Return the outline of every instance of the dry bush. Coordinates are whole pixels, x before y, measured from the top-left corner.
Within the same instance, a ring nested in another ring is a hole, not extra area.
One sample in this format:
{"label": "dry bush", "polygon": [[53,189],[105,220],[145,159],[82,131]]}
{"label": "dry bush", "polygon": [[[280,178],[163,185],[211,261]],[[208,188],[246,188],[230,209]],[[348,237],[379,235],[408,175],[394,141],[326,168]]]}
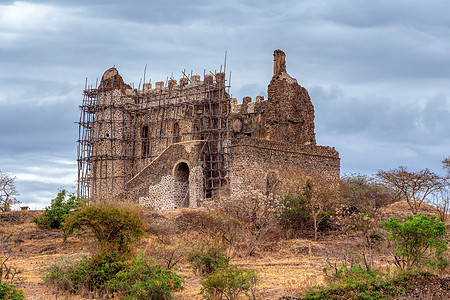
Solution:
{"label": "dry bush", "polygon": [[170,269],[174,268],[177,264],[184,260],[186,256],[188,247],[182,241],[176,240],[178,241],[171,241],[170,244],[158,243],[154,243],[147,252],[148,255],[156,259],[160,265],[170,270]]}
{"label": "dry bush", "polygon": [[275,201],[271,195],[267,196],[257,191],[239,193],[228,198],[224,198],[208,204],[206,210],[186,211],[182,211],[182,216],[178,218],[179,227],[188,229],[192,236],[202,244],[207,245],[218,243],[226,250],[228,256],[233,257],[237,255],[255,255],[257,251],[273,249],[282,236],[280,227],[274,212],[276,208]]}
{"label": "dry bush", "polygon": [[147,228],[149,233],[156,237],[156,242],[150,243],[146,252],[150,256],[156,259],[161,265],[167,269],[172,269],[185,258],[189,247],[190,242],[190,236],[184,233],[180,236],[178,234],[180,230],[176,223],[174,221],[158,215],[153,214],[147,224]]}
{"label": "dry bush", "polygon": [[177,233],[178,229],[177,225],[171,220],[164,218],[151,218],[147,223],[147,228],[148,232],[156,237],[159,243],[164,244],[171,244],[174,235]]}
{"label": "dry bush", "polygon": [[441,190],[436,192],[432,195],[428,201],[428,203],[434,206],[436,210],[436,214],[439,220],[445,223],[447,220],[450,213],[450,186],[447,186]]}
{"label": "dry bush", "polygon": [[253,255],[258,250],[262,250],[273,247],[274,242],[276,244],[282,235],[280,235],[281,228],[276,216],[277,203],[272,194],[266,195],[257,190],[252,190],[248,191],[243,191],[235,194],[230,197],[221,199],[209,208],[212,214],[220,214],[227,218],[236,220],[240,226],[242,233],[239,237],[242,239],[238,241],[241,251],[248,255]]}
{"label": "dry bush", "polygon": [[239,248],[239,241],[243,240],[243,234],[242,227],[239,221],[222,214],[214,214],[210,211],[196,210],[194,211],[183,211],[181,216],[178,219],[179,225],[189,231],[193,239],[197,241],[201,244],[207,245],[219,243],[223,248],[227,249],[227,255],[231,257],[235,255]]}
{"label": "dry bush", "polygon": [[332,177],[316,174],[312,175],[308,174],[301,174],[299,173],[290,179],[289,183],[292,194],[298,197],[302,197],[305,201],[305,205],[308,207],[313,223],[315,240],[317,240],[319,224],[322,220],[328,216],[326,213],[332,211],[341,201],[339,187],[339,182]]}
{"label": "dry bush", "polygon": [[399,200],[394,190],[381,182],[375,180],[375,179],[365,175],[359,174],[345,174],[341,179],[340,188],[342,203],[350,209],[365,213],[372,214],[378,211],[382,207],[395,202]]}
{"label": "dry bush", "polygon": [[8,280],[11,285],[15,279],[17,275],[23,272],[23,270],[11,262],[11,259],[20,254],[22,250],[20,247],[20,241],[13,238],[12,234],[4,236],[0,236],[0,284],[4,280]]}
{"label": "dry bush", "polygon": [[310,290],[313,286],[317,286],[318,278],[318,276],[314,275],[306,275],[299,279],[295,280],[295,279],[288,279],[285,285],[285,288],[288,295],[303,295],[306,291]]}
{"label": "dry bush", "polygon": [[372,253],[367,253],[365,250],[358,252],[347,250],[344,254],[339,257],[332,257],[334,258],[327,257],[325,261],[327,265],[323,268],[324,276],[330,279],[336,279],[336,276],[340,274],[343,269],[350,269],[357,268],[368,271],[376,269],[375,259]]}

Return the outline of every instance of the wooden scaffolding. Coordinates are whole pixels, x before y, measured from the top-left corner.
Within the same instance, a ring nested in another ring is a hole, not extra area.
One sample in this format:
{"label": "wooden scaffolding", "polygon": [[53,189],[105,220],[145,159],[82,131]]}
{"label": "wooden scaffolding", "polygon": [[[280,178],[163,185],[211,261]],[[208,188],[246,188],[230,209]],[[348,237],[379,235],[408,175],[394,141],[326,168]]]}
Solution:
{"label": "wooden scaffolding", "polygon": [[230,112],[229,80],[225,79],[225,72],[204,73],[202,82],[199,75],[186,74],[178,81],[169,78],[165,82],[158,82],[151,89],[151,82],[145,83],[136,89],[124,84],[116,69],[117,74],[106,85],[103,81],[93,87],[86,84],[83,94],[83,101],[80,107],[78,150],[78,196],[90,199],[104,196],[126,198],[126,182],[138,174],[171,144],[190,141],[201,141],[202,145],[201,157],[204,175],[204,188],[203,199],[219,197],[228,191],[230,160],[229,155],[230,126],[229,122]]}

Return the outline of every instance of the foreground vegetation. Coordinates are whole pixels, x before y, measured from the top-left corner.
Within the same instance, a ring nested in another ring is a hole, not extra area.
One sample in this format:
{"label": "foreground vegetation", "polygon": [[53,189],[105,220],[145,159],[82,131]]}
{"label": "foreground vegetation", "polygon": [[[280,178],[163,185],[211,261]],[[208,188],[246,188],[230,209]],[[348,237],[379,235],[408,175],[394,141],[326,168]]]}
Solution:
{"label": "foreground vegetation", "polygon": [[[62,190],[44,212],[32,220],[43,234],[49,232],[64,239],[65,243],[79,243],[87,246],[85,255],[74,257],[61,256],[46,264],[41,277],[56,298],[62,295],[73,297],[101,297],[121,299],[184,299],[183,293],[196,281],[196,297],[207,299],[267,299],[267,278],[262,268],[245,262],[264,258],[281,251],[288,245],[299,239],[305,241],[304,248],[291,248],[297,256],[313,259],[328,235],[340,240],[349,238],[353,241],[338,252],[332,237],[324,247],[330,251],[322,252],[313,280],[309,282],[295,282],[289,279],[282,283],[285,295],[301,296],[307,299],[347,298],[352,299],[389,299],[408,292],[419,281],[434,280],[435,276],[448,276],[448,236],[446,227],[447,215],[445,201],[448,197],[448,183],[441,177],[439,206],[426,206],[425,202],[417,205],[420,189],[406,202],[410,210],[409,215],[404,211],[393,216],[382,212],[404,197],[394,184],[357,174],[344,176],[339,184],[329,182],[324,178],[302,175],[293,176],[293,181],[285,184],[290,188],[278,196],[252,191],[207,203],[203,209],[177,211],[175,217],[146,210],[128,203],[123,204],[86,203]],[[9,234],[7,228],[0,228],[0,233],[9,237],[0,241],[1,245],[0,299],[23,299],[23,292],[12,285],[22,275],[13,258],[21,256],[24,241]],[[404,169],[395,169],[390,173],[402,177],[405,185],[417,183],[415,175]],[[322,279],[318,280],[318,269],[323,269]],[[429,207],[428,214],[421,214],[424,207]]]}
{"label": "foreground vegetation", "polygon": [[393,242],[394,250],[394,268],[381,268],[375,266],[365,252],[363,258],[356,255],[356,259],[352,261],[351,265],[342,265],[334,268],[333,272],[330,276],[331,280],[326,286],[314,287],[305,294],[305,299],[324,299],[344,297],[348,299],[387,299],[405,291],[410,286],[409,282],[412,277],[426,276],[435,273],[440,273],[448,267],[448,260],[443,256],[448,250],[447,243],[444,239],[446,232],[445,224],[438,220],[433,216],[426,216],[422,214],[414,216],[407,216],[404,221],[393,217],[380,225],[388,231],[387,239]]}

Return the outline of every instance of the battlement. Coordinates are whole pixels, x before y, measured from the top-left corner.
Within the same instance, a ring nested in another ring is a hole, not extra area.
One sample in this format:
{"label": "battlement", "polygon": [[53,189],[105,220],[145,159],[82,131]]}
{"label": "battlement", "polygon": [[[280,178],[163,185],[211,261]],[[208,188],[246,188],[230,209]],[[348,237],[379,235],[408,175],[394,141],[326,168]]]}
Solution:
{"label": "battlement", "polygon": [[231,111],[233,114],[252,114],[256,112],[256,107],[261,105],[265,105],[263,104],[268,101],[268,99],[264,99],[264,95],[259,95],[257,96],[256,97],[256,101],[252,101],[252,97],[248,96],[243,97],[242,102],[243,103],[238,104],[236,98],[232,98],[230,99]]}
{"label": "battlement", "polygon": [[193,88],[205,85],[211,87],[218,87],[222,88],[225,87],[225,72],[218,72],[214,74],[205,74],[202,82],[201,76],[196,74],[189,77],[183,77],[178,80],[172,79],[168,80],[166,84],[162,81],[155,82],[155,86],[153,89],[151,83],[144,83],[140,91],[144,93],[155,93],[166,92],[169,90],[176,90]]}

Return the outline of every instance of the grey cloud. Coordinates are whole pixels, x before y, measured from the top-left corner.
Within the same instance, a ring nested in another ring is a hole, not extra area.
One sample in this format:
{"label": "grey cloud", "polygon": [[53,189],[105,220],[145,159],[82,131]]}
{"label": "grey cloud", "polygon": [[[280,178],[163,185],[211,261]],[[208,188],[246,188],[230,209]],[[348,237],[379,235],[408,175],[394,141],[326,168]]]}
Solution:
{"label": "grey cloud", "polygon": [[429,25],[436,25],[438,26],[449,25],[448,13],[449,11],[448,3],[445,1],[433,1],[432,3],[421,1],[410,1],[404,0],[395,2],[386,0],[371,2],[365,2],[348,0],[346,1],[337,1],[327,6],[324,12],[324,17],[339,23],[354,27],[377,27],[401,24],[407,26],[412,26],[420,28]]}
{"label": "grey cloud", "polygon": [[[232,71],[231,92],[238,99],[265,93],[272,74],[272,50],[280,48],[287,53],[287,71],[309,90],[316,109],[316,130],[319,143],[335,146],[341,153],[343,170],[370,172],[403,164],[413,167],[439,167],[439,161],[450,148],[448,120],[450,92],[448,85],[450,68],[448,31],[450,6],[444,1],[425,2],[421,1],[274,1],[170,1],[77,1],[35,0],[21,3],[43,4],[56,14],[49,20],[37,19],[35,27],[24,26],[0,28],[0,169],[5,165],[1,159],[9,157],[8,167],[12,173],[40,174],[42,169],[24,169],[24,166],[44,167],[53,171],[44,178],[62,177],[57,168],[76,177],[76,168],[59,163],[45,164],[49,156],[75,161],[78,111],[86,76],[92,85],[108,67],[116,65],[126,82],[137,85],[143,76],[144,65],[148,63],[146,79],[155,83],[172,75],[178,79],[184,69],[198,74],[219,69],[224,59],[224,52],[228,51],[227,71]],[[25,195],[37,191],[36,199],[49,199],[56,195],[57,183],[42,186],[42,182],[29,180],[20,183]],[[10,5],[17,1],[3,1],[1,5]],[[29,154],[40,158],[34,161],[29,159]]]}
{"label": "grey cloud", "polygon": [[324,131],[335,133],[339,132],[356,133],[364,132],[369,135],[374,136],[383,141],[389,141],[414,142],[418,144],[426,144],[438,139],[450,139],[445,133],[450,131],[450,122],[448,118],[450,114],[450,98],[444,95],[431,95],[424,99],[407,99],[410,101],[398,101],[394,98],[374,95],[369,98],[358,98],[350,96],[337,87],[326,88],[315,86],[309,89],[319,115],[317,122]]}
{"label": "grey cloud", "polygon": [[[23,204],[35,209],[41,209],[45,206],[50,204],[50,199],[54,198],[59,190],[64,188],[70,191],[76,191],[76,165],[73,157],[64,153],[62,154],[68,157],[60,156],[62,152],[54,153],[47,152],[43,153],[36,151],[26,154],[19,149],[14,153],[0,156],[0,170],[16,176],[15,183],[20,194],[18,198]],[[65,163],[72,161],[72,164]]]}
{"label": "grey cloud", "polygon": [[0,103],[0,126],[1,130],[0,149],[0,154],[7,156],[17,152],[29,153],[42,151],[52,153],[67,152],[74,148],[77,131],[77,126],[73,123],[78,120],[77,102],[73,101],[71,102],[62,102],[38,104],[31,102],[23,102],[18,105]]}
{"label": "grey cloud", "polygon": [[310,89],[310,94],[315,105],[317,138],[320,143],[335,146],[341,154],[343,171],[356,171],[364,168],[371,173],[380,168],[392,168],[402,164],[418,169],[429,167],[439,171],[441,159],[449,155],[450,143],[450,122],[448,117],[450,113],[450,97],[440,94],[434,95],[421,99],[409,99],[409,101],[398,101],[394,98],[375,96],[364,98],[351,97],[342,89],[336,86],[326,88],[315,86]]}

